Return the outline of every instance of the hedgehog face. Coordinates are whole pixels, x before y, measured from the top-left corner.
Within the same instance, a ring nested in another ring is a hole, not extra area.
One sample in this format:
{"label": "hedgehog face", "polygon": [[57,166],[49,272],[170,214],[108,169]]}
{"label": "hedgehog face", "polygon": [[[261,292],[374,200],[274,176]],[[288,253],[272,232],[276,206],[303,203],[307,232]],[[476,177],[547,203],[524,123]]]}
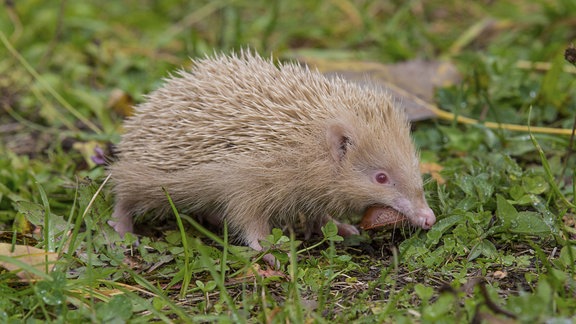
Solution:
{"label": "hedgehog face", "polygon": [[[429,207],[425,199],[423,190],[421,180],[413,183],[402,181],[403,177],[402,172],[394,172],[397,170],[392,170],[388,172],[382,169],[365,171],[365,176],[372,184],[370,191],[365,193],[374,199],[374,204],[368,207],[378,206],[383,208],[387,206],[392,208],[401,213],[414,225],[428,230],[435,222],[435,216],[433,212]],[[419,174],[415,175],[420,179]]]}
{"label": "hedgehog face", "polygon": [[[435,222],[435,216],[425,200],[418,159],[410,139],[400,138],[398,142],[392,139],[391,143],[381,141],[379,146],[377,140],[362,140],[362,134],[354,133],[350,128],[339,123],[334,123],[327,128],[327,141],[333,161],[337,166],[337,172],[344,199],[348,201],[351,209],[364,211],[371,207],[391,207],[401,213],[414,225],[426,229],[430,228]],[[402,149],[393,149],[399,145],[403,145]],[[369,138],[376,138],[372,133]]]}

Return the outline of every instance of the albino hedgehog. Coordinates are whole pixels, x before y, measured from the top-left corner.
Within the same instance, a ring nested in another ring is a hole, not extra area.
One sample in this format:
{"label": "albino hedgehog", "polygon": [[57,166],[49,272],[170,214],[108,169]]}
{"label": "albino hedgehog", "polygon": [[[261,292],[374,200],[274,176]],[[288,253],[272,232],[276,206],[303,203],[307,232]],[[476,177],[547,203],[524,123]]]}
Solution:
{"label": "albino hedgehog", "polygon": [[[171,209],[162,188],[166,188],[178,209],[219,224],[225,219],[235,236],[254,249],[261,250],[260,240],[270,233],[271,227],[290,225],[304,216],[308,223],[308,231],[316,230],[334,217],[349,213],[363,213],[368,209],[391,207],[402,214],[414,225],[427,229],[435,223],[435,216],[425,200],[418,158],[409,133],[410,127],[402,109],[393,105],[388,97],[378,90],[347,82],[339,78],[328,79],[318,72],[293,64],[276,64],[248,51],[235,55],[220,55],[195,61],[192,71],[178,71],[178,76],[167,79],[163,87],[151,93],[124,125],[125,133],[119,146],[119,160],[111,166],[116,202],[111,224],[120,235],[133,230],[133,218],[148,213],[163,217],[171,215]],[[358,234],[354,226],[336,221],[341,235]]]}

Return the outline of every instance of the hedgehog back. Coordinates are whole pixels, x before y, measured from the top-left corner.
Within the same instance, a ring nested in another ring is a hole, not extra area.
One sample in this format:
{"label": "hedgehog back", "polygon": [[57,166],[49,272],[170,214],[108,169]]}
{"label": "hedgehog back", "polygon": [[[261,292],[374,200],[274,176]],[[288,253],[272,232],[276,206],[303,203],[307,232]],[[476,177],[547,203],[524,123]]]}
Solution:
{"label": "hedgehog back", "polygon": [[[185,169],[193,165],[233,160],[243,156],[262,156],[293,149],[311,149],[310,144],[324,138],[327,121],[342,119],[358,128],[365,128],[375,141],[380,137],[387,138],[389,134],[404,136],[408,128],[402,115],[392,109],[386,96],[336,78],[328,79],[319,73],[291,63],[276,66],[270,61],[248,52],[243,52],[237,56],[219,56],[195,61],[193,70],[179,71],[176,76],[168,78],[164,86],[148,95],[146,102],[137,107],[135,115],[124,122],[125,134],[119,146],[121,160],[134,162],[161,170],[172,171]],[[385,124],[391,120],[397,125]],[[393,131],[390,127],[399,128]]]}

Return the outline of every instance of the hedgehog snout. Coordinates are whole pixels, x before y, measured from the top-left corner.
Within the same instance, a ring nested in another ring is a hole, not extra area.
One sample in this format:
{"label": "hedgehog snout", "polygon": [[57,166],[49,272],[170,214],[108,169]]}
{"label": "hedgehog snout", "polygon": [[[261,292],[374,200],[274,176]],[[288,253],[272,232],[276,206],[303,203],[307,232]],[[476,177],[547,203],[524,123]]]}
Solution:
{"label": "hedgehog snout", "polygon": [[434,213],[430,207],[425,207],[421,209],[420,209],[416,215],[418,218],[420,224],[418,225],[420,226],[424,229],[430,229],[434,224],[436,220],[435,214]]}
{"label": "hedgehog snout", "polygon": [[430,229],[436,221],[435,214],[424,200],[424,206],[420,207],[415,207],[408,199],[404,198],[398,198],[393,200],[391,207],[395,209],[407,217],[410,222],[414,225],[420,227],[424,229]]}

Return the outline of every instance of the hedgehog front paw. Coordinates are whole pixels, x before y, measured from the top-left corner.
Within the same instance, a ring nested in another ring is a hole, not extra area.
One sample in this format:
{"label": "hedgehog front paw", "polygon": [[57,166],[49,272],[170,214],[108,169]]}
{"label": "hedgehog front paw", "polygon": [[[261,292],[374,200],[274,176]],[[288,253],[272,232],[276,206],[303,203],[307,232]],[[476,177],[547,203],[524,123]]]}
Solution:
{"label": "hedgehog front paw", "polygon": [[339,236],[346,237],[353,235],[359,235],[360,233],[358,229],[354,226],[350,224],[344,223],[337,223],[338,233]]}
{"label": "hedgehog front paw", "polygon": [[343,237],[347,237],[353,235],[359,235],[360,233],[358,229],[354,226],[350,224],[340,222],[329,215],[325,215],[319,223],[317,223],[313,230],[315,233],[322,234],[321,227],[325,225],[330,221],[334,222],[338,229],[338,235]]}

